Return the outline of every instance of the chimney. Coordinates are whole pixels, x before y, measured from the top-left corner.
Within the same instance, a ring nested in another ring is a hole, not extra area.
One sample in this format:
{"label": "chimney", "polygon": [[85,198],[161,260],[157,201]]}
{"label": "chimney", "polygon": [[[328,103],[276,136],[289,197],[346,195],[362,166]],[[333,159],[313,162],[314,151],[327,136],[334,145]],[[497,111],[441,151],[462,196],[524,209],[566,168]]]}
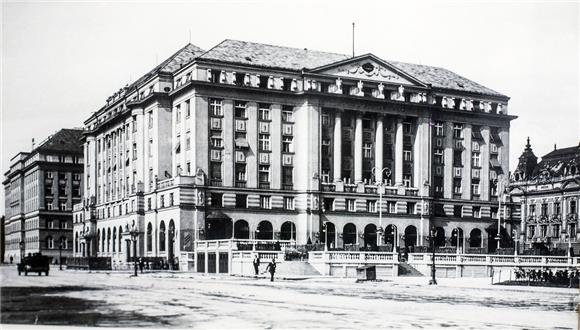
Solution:
{"label": "chimney", "polygon": [[36,139],[32,138],[32,150],[36,149],[35,148],[35,140]]}
{"label": "chimney", "polygon": [[556,144],[554,144],[554,150],[558,149],[557,148]]}

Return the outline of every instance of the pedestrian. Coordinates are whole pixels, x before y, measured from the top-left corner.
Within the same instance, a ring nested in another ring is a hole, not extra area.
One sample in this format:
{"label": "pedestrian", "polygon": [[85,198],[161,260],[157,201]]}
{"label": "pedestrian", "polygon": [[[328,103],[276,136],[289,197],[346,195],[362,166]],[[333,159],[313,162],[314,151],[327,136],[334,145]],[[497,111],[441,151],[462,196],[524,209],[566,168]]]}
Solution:
{"label": "pedestrian", "polygon": [[271,282],[275,281],[274,280],[274,276],[276,269],[276,263],[274,257],[271,262],[268,265],[266,269],[266,271],[269,271],[271,276]]}
{"label": "pedestrian", "polygon": [[13,256],[10,256],[10,264],[14,263],[13,262]]}
{"label": "pedestrian", "polygon": [[255,272],[256,277],[259,273],[260,260],[258,255],[256,254],[254,257],[253,264]]}
{"label": "pedestrian", "polygon": [[144,262],[142,258],[139,258],[139,268],[141,273],[143,273],[144,266]]}

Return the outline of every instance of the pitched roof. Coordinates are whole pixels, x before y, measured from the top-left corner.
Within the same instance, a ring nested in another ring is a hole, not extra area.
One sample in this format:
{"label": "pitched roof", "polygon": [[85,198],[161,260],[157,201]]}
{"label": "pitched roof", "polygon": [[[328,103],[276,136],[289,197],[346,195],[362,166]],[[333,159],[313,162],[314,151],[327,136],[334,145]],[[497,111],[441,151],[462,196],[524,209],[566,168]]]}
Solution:
{"label": "pitched roof", "polygon": [[[286,47],[236,40],[226,39],[199,57],[201,59],[223,62],[299,71],[303,69],[313,69],[352,58],[349,55]],[[413,77],[436,88],[442,88],[494,96],[506,96],[443,68],[393,61],[385,61]]]}
{"label": "pitched roof", "polygon": [[159,73],[173,73],[184,65],[190,62],[205,52],[204,50],[190,43],[189,43],[168,58],[146,74],[138,79],[127,88],[130,90],[138,86],[153,76]]}
{"label": "pitched roof", "polygon": [[83,153],[83,144],[81,141],[83,130],[81,129],[61,129],[61,130],[50,136],[44,141],[39,144],[33,152],[38,151],[59,152],[72,153]]}
{"label": "pitched roof", "polygon": [[556,149],[547,154],[543,156],[541,161],[538,164],[534,170],[534,176],[540,175],[542,172],[547,171],[553,176],[563,175],[567,174],[565,172],[569,166],[574,165],[578,170],[580,167],[580,145],[576,146]]}

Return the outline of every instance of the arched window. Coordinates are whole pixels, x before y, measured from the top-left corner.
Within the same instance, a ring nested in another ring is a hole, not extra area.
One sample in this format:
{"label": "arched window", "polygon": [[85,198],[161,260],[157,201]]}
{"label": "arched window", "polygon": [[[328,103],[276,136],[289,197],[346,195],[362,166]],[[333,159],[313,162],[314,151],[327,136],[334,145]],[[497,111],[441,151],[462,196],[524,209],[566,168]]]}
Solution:
{"label": "arched window", "polygon": [[75,234],[75,243],[74,247],[75,251],[73,252],[78,253],[79,251],[79,235],[77,231]]}
{"label": "arched window", "polygon": [[54,242],[52,236],[47,236],[46,239],[46,248],[49,249],[53,249],[54,247]]}
{"label": "arched window", "polygon": [[101,252],[105,252],[105,248],[106,234],[106,229],[104,228],[102,229],[101,244]]}
{"label": "arched window", "polygon": [[445,246],[445,230],[441,227],[436,227],[436,233],[434,239],[434,244],[436,247],[440,247]]}
{"label": "arched window", "polygon": [[343,244],[346,245],[356,244],[356,237],[357,233],[355,224],[349,223],[343,227]]}
{"label": "arched window", "polygon": [[249,239],[249,231],[250,233],[248,221],[243,220],[239,220],[235,222],[234,227],[234,238],[241,239]]}
{"label": "arched window", "polygon": [[411,225],[405,228],[405,246],[408,247],[414,247],[417,243],[417,230],[415,226]]}
{"label": "arched window", "polygon": [[112,252],[116,252],[116,244],[117,234],[115,226],[113,229],[112,240]]}
{"label": "arched window", "polygon": [[268,240],[272,240],[273,238],[273,229],[272,224],[268,221],[263,221],[259,223],[259,224],[256,231],[256,239]]}
{"label": "arched window", "polygon": [[327,245],[327,248],[335,248],[335,244],[336,230],[335,225],[331,222],[326,221],[328,222],[325,222],[322,228],[321,235],[321,241]]}
{"label": "arched window", "polygon": [[294,223],[290,221],[287,221],[282,224],[281,228],[280,239],[285,240],[295,240],[296,238],[296,227]]}
{"label": "arched window", "polygon": [[164,221],[161,221],[159,229],[159,251],[164,252],[166,248],[165,246],[166,240],[165,224]]}
{"label": "arched window", "polygon": [[469,244],[470,247],[474,247],[478,248],[481,247],[482,239],[482,237],[481,230],[476,228],[477,229],[473,229],[470,233]]}
{"label": "arched window", "polygon": [[67,244],[67,240],[65,236],[61,236],[63,237],[60,237],[59,242],[59,248],[62,248],[63,250],[68,248]]}
{"label": "arched window", "polygon": [[395,225],[389,224],[385,229],[385,242],[386,244],[390,244],[392,245],[396,243],[396,240],[395,240],[397,233],[396,234],[397,229]]}
{"label": "arched window", "polygon": [[109,227],[107,230],[106,250],[106,252],[110,252],[111,233],[111,229]]}
{"label": "arched window", "polygon": [[174,251],[175,233],[175,227],[173,219],[171,219],[169,223],[168,232],[168,252],[169,258],[173,258]]}
{"label": "arched window", "polygon": [[152,251],[152,225],[150,222],[147,227],[146,240],[147,238],[147,251],[150,252]]}
{"label": "arched window", "polygon": [[119,232],[118,230],[119,236],[118,247],[118,251],[121,252],[122,250],[122,226],[119,226]]}
{"label": "arched window", "polygon": [[459,246],[460,248],[463,244],[462,245],[463,239],[463,230],[460,228],[456,228],[452,230],[451,241],[451,246],[455,247]]}
{"label": "arched window", "polygon": [[364,233],[364,246],[367,247],[372,247],[372,248],[376,247],[377,243],[377,232],[376,234],[377,229],[376,225],[372,224],[367,224],[369,225],[365,226]]}

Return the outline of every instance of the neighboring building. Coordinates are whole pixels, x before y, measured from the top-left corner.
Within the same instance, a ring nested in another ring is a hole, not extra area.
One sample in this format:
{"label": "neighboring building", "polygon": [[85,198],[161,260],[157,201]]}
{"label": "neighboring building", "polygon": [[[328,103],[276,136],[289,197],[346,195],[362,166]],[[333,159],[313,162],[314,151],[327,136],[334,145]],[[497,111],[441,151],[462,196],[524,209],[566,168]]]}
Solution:
{"label": "neighboring building", "polygon": [[578,216],[580,200],[580,145],[561,149],[555,149],[542,157],[539,163],[533,153],[528,139],[526,147],[519,159],[519,163],[510,184],[510,194],[513,202],[521,206],[521,221],[520,242],[524,243],[523,249],[554,249],[567,250],[572,246],[577,254],[580,247],[580,229],[578,225]]}
{"label": "neighboring building", "polygon": [[[395,243],[401,246],[426,245],[430,225],[437,226],[436,245],[495,250],[495,244],[488,244],[488,238],[497,236],[497,178],[509,174],[509,122],[516,117],[507,114],[508,97],[442,68],[388,61],[370,54],[353,57],[344,55],[231,40],[224,41],[207,52],[189,44],[129,87],[122,88],[107,100],[107,104],[85,120],[85,196],[83,205],[79,205],[75,235],[76,255],[111,256],[116,264],[128,261],[128,254],[172,259],[181,251],[192,251],[194,240],[234,238],[282,240],[295,239],[300,244],[321,241],[337,248],[349,245],[370,246]],[[135,247],[130,243],[130,231],[138,237]]]}
{"label": "neighboring building", "polygon": [[[2,216],[0,219],[0,259],[1,257],[0,263],[5,263],[4,253],[5,251],[5,216]],[[9,260],[5,260],[8,261],[9,263]]]}
{"label": "neighboring building", "polygon": [[6,213],[5,232],[5,260],[9,261],[11,256],[16,263],[20,260],[21,256],[37,252],[51,256],[57,263],[61,251],[63,258],[72,255],[72,209],[73,205],[80,202],[82,197],[83,156],[81,139],[82,129],[62,129],[41,143],[30,152],[20,152],[11,159],[10,168],[5,174],[4,186],[5,190],[5,209]]}

